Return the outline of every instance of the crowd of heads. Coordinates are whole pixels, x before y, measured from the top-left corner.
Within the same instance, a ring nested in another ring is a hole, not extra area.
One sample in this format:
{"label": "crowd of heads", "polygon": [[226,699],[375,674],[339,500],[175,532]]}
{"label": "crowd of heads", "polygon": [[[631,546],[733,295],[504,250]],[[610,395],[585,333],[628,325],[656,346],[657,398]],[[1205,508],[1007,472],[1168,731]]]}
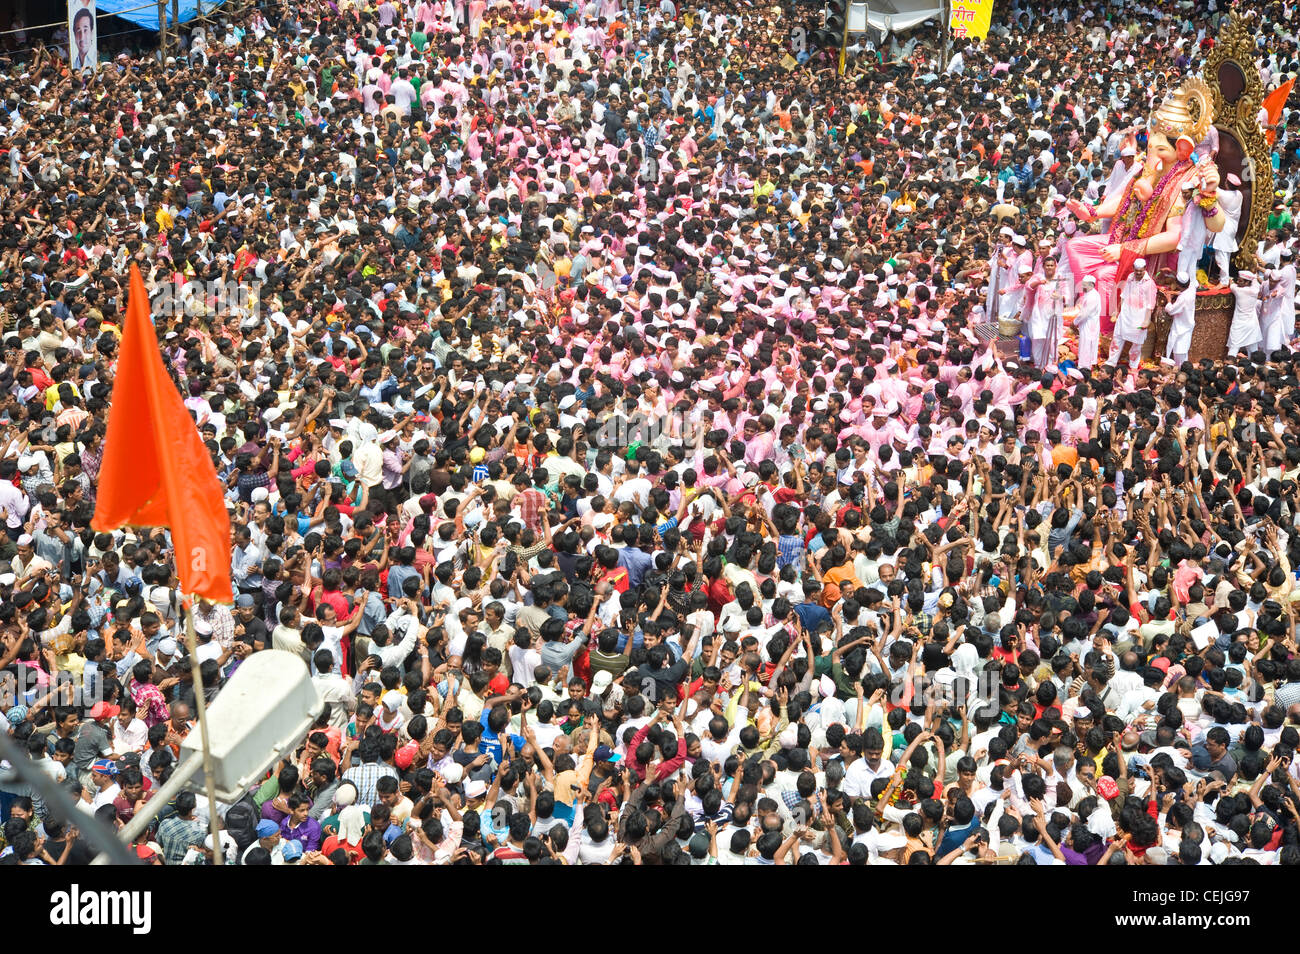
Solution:
{"label": "crowd of heads", "polygon": [[[65,48],[11,53],[0,76],[0,309],[5,317],[0,390],[0,675],[9,741],[31,761],[0,766],[3,863],[89,863],[85,826],[119,830],[150,814],[131,851],[148,864],[1289,864],[1299,860],[1300,655],[1294,637],[1300,365],[1291,349],[1137,369],[1040,367],[1005,358],[983,312],[990,259],[1003,226],[1034,248],[1054,248],[1068,229],[1063,200],[1094,194],[1116,166],[1120,137],[1199,65],[1225,14],[1222,5],[996,5],[989,37],[946,44],[933,25],[856,47],[842,76],[828,54],[791,55],[789,26],[807,11],[736,3],[286,3],[216,16],[163,56],[102,53],[97,70],[71,70]],[[196,603],[195,683],[170,535],[160,528],[91,529],[131,264],[145,275],[161,354],[213,458],[231,518],[232,605]],[[152,801],[176,768],[201,698],[211,704],[252,654],[296,653],[324,706],[302,744],[233,803],[221,802],[217,844],[202,793]],[[1285,112],[1275,134],[1276,197],[1260,251],[1291,246],[1300,112]],[[1270,87],[1298,69],[1296,11],[1276,3],[1259,12],[1258,65]],[[53,784],[78,803],[71,819],[45,796]]]}

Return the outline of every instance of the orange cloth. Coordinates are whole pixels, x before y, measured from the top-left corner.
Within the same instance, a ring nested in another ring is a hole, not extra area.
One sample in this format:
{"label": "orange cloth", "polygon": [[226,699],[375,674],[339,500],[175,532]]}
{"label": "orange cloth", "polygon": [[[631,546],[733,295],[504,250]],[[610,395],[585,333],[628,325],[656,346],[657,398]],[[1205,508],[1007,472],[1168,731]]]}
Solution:
{"label": "orange cloth", "polygon": [[171,528],[177,570],[184,593],[226,603],[233,603],[230,570],[230,526],[221,487],[208,452],[182,399],[166,372],[149,315],[149,300],[138,268],[132,264],[129,297],[100,474],[100,484],[92,526],[97,531],[109,531],[125,525]]}
{"label": "orange cloth", "polygon": [[1068,465],[1073,469],[1078,463],[1078,453],[1077,448],[1063,444],[1058,444],[1053,447],[1051,454],[1053,467],[1059,466],[1062,462]]}
{"label": "orange cloth", "polygon": [[[1294,78],[1289,80],[1265,97],[1262,106],[1267,115],[1267,121],[1269,125],[1277,125],[1283,109],[1295,82]],[[1266,130],[1266,138],[1270,145],[1274,143],[1276,136],[1276,129]]]}

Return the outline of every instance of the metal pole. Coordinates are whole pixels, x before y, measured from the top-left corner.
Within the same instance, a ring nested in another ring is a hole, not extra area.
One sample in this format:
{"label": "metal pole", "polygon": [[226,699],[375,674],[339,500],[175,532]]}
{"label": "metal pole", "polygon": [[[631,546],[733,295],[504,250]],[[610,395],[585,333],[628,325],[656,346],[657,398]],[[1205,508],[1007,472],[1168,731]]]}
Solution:
{"label": "metal pole", "polygon": [[216,809],[215,780],[209,744],[208,725],[205,696],[197,656],[197,643],[194,625],[192,600],[187,599],[185,605],[185,626],[186,642],[191,664],[192,681],[195,691],[196,710],[199,722],[203,771],[209,811],[209,826],[213,843],[213,863],[217,864],[217,857],[222,856],[221,844],[219,838],[220,824]]}
{"label": "metal pole", "polygon": [[[123,843],[130,844],[145,831],[152,820],[186,785],[202,765],[202,757],[195,755],[188,758],[175,769],[166,783],[157,790],[146,804],[145,810],[136,813],[128,824],[120,831],[119,837]],[[91,864],[104,864],[108,862],[107,853],[101,853]]]}
{"label": "metal pole", "polygon": [[85,835],[88,841],[102,852],[101,857],[120,865],[130,865],[138,863],[138,858],[133,857],[111,831],[92,815],[78,809],[67,792],[47,773],[34,767],[33,763],[18,748],[6,733],[0,732],[0,756],[7,760],[23,781],[39,792],[49,809],[57,809],[67,823],[74,826]]}
{"label": "metal pole", "polygon": [[850,9],[850,2],[846,2],[844,9],[844,26],[842,32],[838,63],[838,74],[842,76],[844,74],[846,66],[846,54]]}
{"label": "metal pole", "polygon": [[942,43],[940,51],[941,61],[941,72],[946,72],[949,63],[951,38],[951,0],[944,0],[942,7],[942,18],[941,27]]}

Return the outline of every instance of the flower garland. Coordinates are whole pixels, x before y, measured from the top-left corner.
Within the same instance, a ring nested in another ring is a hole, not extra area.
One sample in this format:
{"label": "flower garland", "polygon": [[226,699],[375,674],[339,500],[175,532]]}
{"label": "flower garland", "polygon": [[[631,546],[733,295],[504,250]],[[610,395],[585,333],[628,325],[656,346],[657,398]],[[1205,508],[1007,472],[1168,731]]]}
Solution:
{"label": "flower garland", "polygon": [[[1118,240],[1122,242],[1145,236],[1147,221],[1152,209],[1172,178],[1186,170],[1192,163],[1188,160],[1179,160],[1170,167],[1157,183],[1148,200],[1137,209],[1135,218],[1126,235]],[[1108,239],[1114,242],[1117,238],[1117,234],[1123,226],[1133,202],[1134,188],[1138,179],[1134,178],[1127,188],[1124,202],[1114,218]]]}

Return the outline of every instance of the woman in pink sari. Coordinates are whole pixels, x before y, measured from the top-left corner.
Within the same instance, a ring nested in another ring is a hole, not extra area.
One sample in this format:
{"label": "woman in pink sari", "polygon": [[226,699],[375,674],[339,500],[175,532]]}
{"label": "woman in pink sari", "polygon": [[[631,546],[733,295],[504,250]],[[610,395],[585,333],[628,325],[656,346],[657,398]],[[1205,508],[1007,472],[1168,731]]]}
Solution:
{"label": "woman in pink sari", "polygon": [[[1136,259],[1145,258],[1153,275],[1177,256],[1183,214],[1202,215],[1207,232],[1222,230],[1227,219],[1217,203],[1219,172],[1212,160],[1197,161],[1192,152],[1212,126],[1213,112],[1206,85],[1194,78],[1166,99],[1148,121],[1147,166],[1118,193],[1094,208],[1072,200],[1068,207],[1082,222],[1111,219],[1108,233],[1071,238],[1066,247],[1073,279],[1080,283],[1085,275],[1093,276],[1102,299],[1102,332],[1111,330],[1111,316],[1116,310],[1115,289],[1129,274]],[[1195,182],[1196,191],[1193,199],[1185,199],[1182,187],[1185,181]]]}

